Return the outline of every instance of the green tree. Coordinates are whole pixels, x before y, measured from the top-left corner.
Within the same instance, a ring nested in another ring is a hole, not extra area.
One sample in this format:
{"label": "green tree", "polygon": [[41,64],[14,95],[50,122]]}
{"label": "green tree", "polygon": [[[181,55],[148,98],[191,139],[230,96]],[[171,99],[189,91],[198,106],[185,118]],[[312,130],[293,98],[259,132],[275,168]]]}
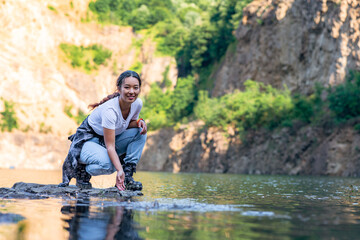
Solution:
{"label": "green tree", "polygon": [[328,93],[329,108],[335,113],[337,120],[345,120],[359,116],[360,116],[360,72],[351,71],[348,76],[344,84],[341,84],[328,89],[329,95]]}
{"label": "green tree", "polygon": [[178,80],[175,88],[173,92],[170,97],[171,105],[171,106],[168,110],[169,114],[168,114],[171,118],[173,122],[177,122],[181,120],[181,119],[190,115],[193,111],[193,109],[195,101],[195,83],[194,78],[189,76],[190,77],[182,78],[178,78]]}

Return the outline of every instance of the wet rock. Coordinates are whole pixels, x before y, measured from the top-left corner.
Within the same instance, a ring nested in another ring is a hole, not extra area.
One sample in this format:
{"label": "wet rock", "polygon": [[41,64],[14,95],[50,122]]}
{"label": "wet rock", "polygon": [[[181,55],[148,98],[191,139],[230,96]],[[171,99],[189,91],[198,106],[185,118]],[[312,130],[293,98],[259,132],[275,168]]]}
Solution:
{"label": "wet rock", "polygon": [[114,187],[103,189],[98,188],[86,189],[81,189],[75,186],[71,185],[67,187],[58,187],[57,185],[51,184],[46,185],[42,184],[30,183],[19,182],[14,184],[12,188],[0,188],[0,198],[5,199],[45,199],[51,197],[83,198],[93,197],[106,198],[129,198],[135,196],[139,196],[143,195],[141,191],[120,191]]}

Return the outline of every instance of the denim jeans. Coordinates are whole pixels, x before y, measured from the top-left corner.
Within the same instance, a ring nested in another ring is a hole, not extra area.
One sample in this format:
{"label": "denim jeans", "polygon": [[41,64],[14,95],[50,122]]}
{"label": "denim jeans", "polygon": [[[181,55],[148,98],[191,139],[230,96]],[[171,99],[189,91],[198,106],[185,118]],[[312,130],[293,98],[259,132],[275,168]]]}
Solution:
{"label": "denim jeans", "polygon": [[[84,143],[80,155],[80,163],[86,165],[86,170],[90,175],[94,176],[107,174],[111,174],[116,171],[116,170],[110,159],[106,148],[99,143],[99,138],[95,137]],[[122,155],[126,152],[126,157],[122,160],[126,163],[133,163],[137,165],[140,159],[146,140],[146,134],[144,135],[140,134],[142,128],[130,128],[115,137],[115,141],[116,151],[118,156]]]}

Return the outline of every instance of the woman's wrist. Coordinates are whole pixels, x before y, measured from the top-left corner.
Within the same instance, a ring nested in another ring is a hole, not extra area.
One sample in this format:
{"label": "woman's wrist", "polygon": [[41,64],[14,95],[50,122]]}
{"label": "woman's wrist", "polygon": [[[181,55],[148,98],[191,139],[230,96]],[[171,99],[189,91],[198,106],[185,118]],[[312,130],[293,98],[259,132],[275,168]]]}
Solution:
{"label": "woman's wrist", "polygon": [[140,121],[144,121],[144,119],[142,118],[139,118],[136,122],[138,126]]}

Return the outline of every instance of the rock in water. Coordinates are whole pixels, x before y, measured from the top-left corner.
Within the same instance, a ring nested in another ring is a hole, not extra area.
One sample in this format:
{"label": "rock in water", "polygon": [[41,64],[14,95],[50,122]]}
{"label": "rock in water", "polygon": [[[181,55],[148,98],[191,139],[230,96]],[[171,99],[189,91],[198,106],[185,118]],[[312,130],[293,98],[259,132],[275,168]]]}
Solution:
{"label": "rock in water", "polygon": [[86,189],[81,189],[75,186],[71,185],[67,187],[58,187],[58,185],[50,184],[40,184],[32,183],[16,182],[12,188],[0,188],[0,198],[5,199],[43,199],[51,197],[66,197],[70,198],[87,197],[112,198],[129,198],[135,196],[141,196],[143,195],[141,191],[120,191],[115,187],[108,188],[102,189],[98,188]]}

